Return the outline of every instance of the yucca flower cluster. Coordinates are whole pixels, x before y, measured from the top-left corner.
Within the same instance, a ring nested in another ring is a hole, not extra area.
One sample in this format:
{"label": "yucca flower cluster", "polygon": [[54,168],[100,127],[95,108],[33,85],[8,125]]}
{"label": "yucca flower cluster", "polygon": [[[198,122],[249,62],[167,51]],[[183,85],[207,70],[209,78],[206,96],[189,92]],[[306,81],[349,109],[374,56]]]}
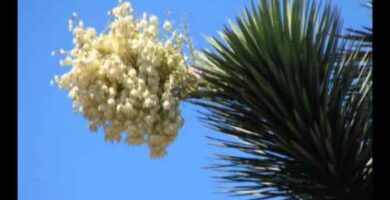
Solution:
{"label": "yucca flower cluster", "polygon": [[148,16],[145,12],[140,19],[136,19],[134,11],[130,3],[120,1],[119,5],[109,12],[112,19],[106,30],[98,35],[93,27],[85,27],[82,21],[77,21],[76,13],[69,22],[69,28],[74,36],[74,48],[68,51],[60,50],[65,58],[59,62],[63,66],[71,66],[70,71],[60,76],[55,76],[54,81],[58,87],[69,91],[69,96],[73,101],[74,110],[81,113],[88,119],[90,131],[96,132],[99,127],[103,127],[105,134],[105,139],[112,142],[120,142],[123,135],[126,135],[125,141],[129,144],[134,145],[147,144],[150,149],[150,157],[155,158],[164,156],[168,145],[174,141],[183,122],[180,112],[179,104],[191,91],[195,90],[197,79],[186,64],[188,60],[183,53],[183,46],[188,42],[188,37],[173,28],[171,22],[165,21],[161,29],[159,20],[155,15]]}

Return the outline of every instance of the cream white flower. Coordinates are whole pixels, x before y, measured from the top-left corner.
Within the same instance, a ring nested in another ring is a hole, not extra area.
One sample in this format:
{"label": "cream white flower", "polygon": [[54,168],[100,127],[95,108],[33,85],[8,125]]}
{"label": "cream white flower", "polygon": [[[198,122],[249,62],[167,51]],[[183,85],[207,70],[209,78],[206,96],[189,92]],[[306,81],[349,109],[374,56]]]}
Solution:
{"label": "cream white flower", "polygon": [[[91,27],[86,27],[82,21],[76,21],[76,13],[69,22],[69,27],[74,36],[74,48],[68,51],[60,50],[67,57],[60,61],[60,65],[71,65],[70,71],[60,76],[55,76],[54,81],[58,87],[69,91],[69,96],[73,101],[73,108],[84,115],[89,120],[89,129],[95,133],[99,127],[103,127],[106,140],[112,142],[120,142],[122,133],[127,135],[125,142],[134,145],[147,144],[150,149],[150,156],[155,159],[166,155],[166,149],[175,139],[183,121],[180,115],[179,103],[186,95],[195,90],[197,79],[187,68],[183,53],[184,44],[176,41],[184,41],[183,35],[175,31],[165,37],[159,37],[165,32],[158,29],[159,19],[154,15],[143,14],[141,19],[136,20],[134,11],[130,3],[121,1],[118,6],[111,11],[114,19],[108,27],[107,31],[97,34],[95,29]],[[172,24],[166,20],[162,28],[168,32],[172,30]],[[175,91],[180,90],[180,97]]]}
{"label": "cream white flower", "polygon": [[154,25],[157,25],[158,23],[158,18],[154,15],[153,14],[150,18],[150,23]]}
{"label": "cream white flower", "polygon": [[171,31],[172,30],[172,26],[171,22],[167,21],[165,21],[163,25],[164,30],[169,31]]}
{"label": "cream white flower", "polygon": [[107,103],[109,104],[107,105],[114,106],[115,102],[115,100],[113,98],[109,98]]}
{"label": "cream white flower", "polygon": [[164,101],[163,106],[163,107],[165,110],[169,110],[171,105],[170,105],[169,101]]}

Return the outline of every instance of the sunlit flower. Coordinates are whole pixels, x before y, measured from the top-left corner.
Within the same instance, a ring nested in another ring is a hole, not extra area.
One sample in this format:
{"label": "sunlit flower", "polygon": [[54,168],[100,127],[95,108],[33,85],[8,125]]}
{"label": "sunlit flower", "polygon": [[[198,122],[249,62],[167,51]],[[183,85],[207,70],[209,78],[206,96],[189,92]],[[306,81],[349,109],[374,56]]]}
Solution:
{"label": "sunlit flower", "polygon": [[169,31],[173,30],[172,29],[172,25],[169,21],[165,21],[163,26],[164,30]]}
{"label": "sunlit flower", "polygon": [[[84,22],[75,20],[78,16],[74,13],[68,22],[69,28],[73,35],[74,48],[68,51],[60,50],[60,53],[65,55],[65,59],[61,60],[60,65],[71,66],[70,71],[60,76],[55,76],[54,81],[58,87],[69,91],[69,96],[73,101],[73,110],[82,113],[89,122],[89,129],[95,133],[99,127],[103,127],[106,140],[112,142],[121,142],[121,134],[126,134],[125,143],[133,145],[147,144],[150,149],[150,157],[159,158],[166,154],[166,148],[174,141],[183,122],[179,108],[180,102],[188,94],[194,90],[197,79],[186,66],[186,61],[183,54],[184,43],[183,34],[176,34],[180,31],[173,31],[171,35],[159,37],[166,32],[160,30],[157,16],[144,13],[140,19],[136,20],[134,10],[129,2],[120,1],[119,5],[109,12],[113,18],[105,31],[98,35],[93,27],[85,27]],[[162,28],[168,32],[172,30],[172,24],[166,20]]]}

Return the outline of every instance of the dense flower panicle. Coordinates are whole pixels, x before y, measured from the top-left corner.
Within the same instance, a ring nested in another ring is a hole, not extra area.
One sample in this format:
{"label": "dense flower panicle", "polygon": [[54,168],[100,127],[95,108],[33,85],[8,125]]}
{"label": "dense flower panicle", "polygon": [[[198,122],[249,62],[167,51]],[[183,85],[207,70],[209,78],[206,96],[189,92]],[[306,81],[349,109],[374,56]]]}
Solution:
{"label": "dense flower panicle", "polygon": [[112,142],[118,142],[122,140],[122,134],[126,135],[125,142],[134,145],[147,144],[151,150],[150,154],[154,159],[166,155],[166,147],[174,141],[183,122],[179,108],[180,100],[184,99],[191,91],[195,90],[197,79],[186,66],[187,61],[183,53],[183,48],[186,38],[177,31],[172,31],[172,24],[166,20],[160,33],[159,20],[155,15],[149,16],[144,13],[141,19],[136,19],[130,2],[120,2],[118,6],[109,12],[113,19],[106,32],[97,34],[95,29],[91,27],[85,27],[82,21],[75,22],[76,13],[68,23],[70,29],[74,36],[74,47],[71,51],[60,50],[61,54],[65,55],[65,59],[60,61],[60,66],[71,66],[70,71],[60,76],[54,76],[54,82],[61,88],[69,91],[68,95],[73,101],[73,107],[76,112],[80,112],[89,120],[89,129],[95,133],[102,126],[105,133],[105,139]]}

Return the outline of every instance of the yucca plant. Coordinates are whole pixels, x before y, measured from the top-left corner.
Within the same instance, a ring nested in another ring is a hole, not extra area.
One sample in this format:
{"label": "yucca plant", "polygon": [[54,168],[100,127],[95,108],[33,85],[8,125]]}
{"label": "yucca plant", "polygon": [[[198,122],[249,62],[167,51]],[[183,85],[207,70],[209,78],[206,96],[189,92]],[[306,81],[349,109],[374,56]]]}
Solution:
{"label": "yucca plant", "polygon": [[220,38],[210,38],[214,51],[204,51],[204,62],[196,67],[205,83],[193,97],[192,102],[208,109],[202,118],[206,124],[223,134],[234,137],[230,140],[211,137],[216,145],[242,151],[237,155],[218,155],[220,161],[212,167],[226,172],[219,178],[234,183],[228,192],[233,195],[248,195],[248,199],[270,199],[276,197],[291,199],[369,199],[372,191],[372,125],[371,112],[372,108],[371,53],[365,53],[362,57],[363,41],[354,42],[347,38],[342,38],[342,29],[339,11],[328,3],[323,6],[316,1],[262,0],[258,5],[254,3],[239,17],[220,33]]}

